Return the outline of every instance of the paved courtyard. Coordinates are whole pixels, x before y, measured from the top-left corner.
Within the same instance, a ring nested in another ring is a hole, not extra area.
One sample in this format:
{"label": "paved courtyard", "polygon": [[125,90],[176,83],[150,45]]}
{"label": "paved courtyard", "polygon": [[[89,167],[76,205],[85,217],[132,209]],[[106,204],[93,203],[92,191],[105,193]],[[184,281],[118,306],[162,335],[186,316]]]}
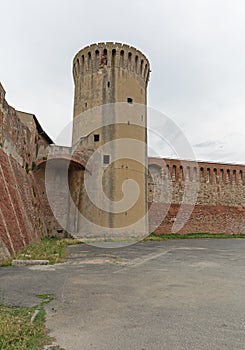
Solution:
{"label": "paved courtyard", "polygon": [[118,350],[192,350],[245,350],[245,240],[237,239],[206,239],[204,240],[175,240],[163,242],[144,242],[118,249],[101,249],[86,245],[79,245],[70,248],[70,257],[66,263],[53,266],[41,266],[0,268],[0,301],[6,304],[27,306],[39,303],[36,294],[47,293],[55,294],[56,300],[47,305],[47,326],[59,345],[68,350]]}

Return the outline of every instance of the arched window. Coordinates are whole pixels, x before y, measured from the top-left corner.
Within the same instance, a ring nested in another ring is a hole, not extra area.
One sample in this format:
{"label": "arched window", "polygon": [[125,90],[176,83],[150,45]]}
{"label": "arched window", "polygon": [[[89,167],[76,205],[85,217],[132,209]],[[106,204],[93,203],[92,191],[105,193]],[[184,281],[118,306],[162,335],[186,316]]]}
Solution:
{"label": "arched window", "polygon": [[95,61],[96,69],[99,65],[100,63],[100,56],[99,58],[100,53],[98,49],[95,51]]}
{"label": "arched window", "polygon": [[140,68],[140,74],[143,75],[143,69],[144,61],[142,58]]}
{"label": "arched window", "polygon": [[204,180],[204,169],[202,166],[200,169],[200,182],[204,182],[205,178]]}
{"label": "arched window", "polygon": [[158,165],[154,164],[150,164],[149,167],[150,172],[152,179],[154,182],[155,183],[159,183],[161,180],[162,174],[161,167]]}
{"label": "arched window", "polygon": [[131,66],[132,60],[132,54],[130,51],[128,54],[128,68],[132,67]]}
{"label": "arched window", "polygon": [[90,70],[91,66],[91,52],[88,52],[88,67]]}
{"label": "arched window", "polygon": [[227,169],[226,174],[226,183],[230,183],[230,171],[231,170]]}
{"label": "arched window", "polygon": [[84,72],[85,64],[85,58],[83,54],[81,57],[81,60],[80,69],[83,73]]}
{"label": "arched window", "polygon": [[216,183],[217,183],[217,170],[215,167],[213,170],[213,182]]}
{"label": "arched window", "polygon": [[209,183],[210,183],[210,168],[207,168],[206,182]]}
{"label": "arched window", "polygon": [[181,164],[180,168],[179,179],[182,180],[184,179],[183,167]]}
{"label": "arched window", "polygon": [[193,181],[196,182],[197,180],[197,169],[195,166],[193,169]]}
{"label": "arched window", "polygon": [[136,54],[135,59],[135,70],[137,74],[138,71],[138,57]]}
{"label": "arched window", "polygon": [[116,49],[113,49],[112,52],[112,63],[111,61],[112,66],[115,66],[116,56]]}
{"label": "arched window", "polygon": [[120,53],[120,67],[124,67],[124,50],[121,50]]}
{"label": "arched window", "polygon": [[236,170],[233,170],[232,177],[232,184],[236,184]]}
{"label": "arched window", "polygon": [[239,184],[243,184],[243,172],[241,169],[239,172]]}
{"label": "arched window", "polygon": [[176,179],[176,165],[173,165],[172,170],[172,180],[175,181]]}
{"label": "arched window", "polygon": [[224,170],[222,169],[220,169],[220,174],[219,178],[221,183],[224,182]]}

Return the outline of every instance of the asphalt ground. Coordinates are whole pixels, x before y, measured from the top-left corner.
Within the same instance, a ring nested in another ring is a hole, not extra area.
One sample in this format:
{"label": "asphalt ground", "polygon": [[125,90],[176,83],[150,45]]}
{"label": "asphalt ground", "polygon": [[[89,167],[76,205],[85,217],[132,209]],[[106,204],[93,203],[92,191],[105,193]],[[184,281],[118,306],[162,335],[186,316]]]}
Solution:
{"label": "asphalt ground", "polygon": [[193,239],[189,240],[173,240],[158,242],[142,242],[124,248],[110,249],[102,249],[87,245],[70,246],[70,255],[66,263],[50,266],[4,267],[0,268],[0,303],[18,306],[29,306],[41,303],[36,294],[55,294],[55,300],[47,305],[47,327],[50,331],[50,335],[55,337],[58,344],[68,350],[118,350],[185,350],[245,350],[245,239]]}

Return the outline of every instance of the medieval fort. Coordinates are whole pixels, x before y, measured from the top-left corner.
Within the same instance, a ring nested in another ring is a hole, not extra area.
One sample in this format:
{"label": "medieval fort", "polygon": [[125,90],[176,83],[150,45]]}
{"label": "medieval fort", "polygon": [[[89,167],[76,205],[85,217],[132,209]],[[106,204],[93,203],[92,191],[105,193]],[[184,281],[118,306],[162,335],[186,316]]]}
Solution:
{"label": "medieval fort", "polygon": [[[13,255],[27,244],[44,236],[61,236],[66,234],[77,235],[81,237],[96,237],[99,228],[100,237],[105,237],[109,231],[112,236],[133,235],[145,235],[152,230],[159,234],[177,232],[182,234],[199,232],[235,234],[245,233],[245,165],[198,162],[188,160],[151,158],[147,157],[147,90],[150,74],[150,63],[144,54],[135,48],[125,44],[108,42],[90,45],[77,53],[73,60],[74,94],[74,111],[72,147],[55,145],[42,128],[35,115],[15,110],[6,102],[4,86],[0,85],[0,261]],[[126,180],[129,198],[125,203],[122,188]],[[136,182],[138,196],[134,196]],[[176,218],[182,225],[176,226]]]}

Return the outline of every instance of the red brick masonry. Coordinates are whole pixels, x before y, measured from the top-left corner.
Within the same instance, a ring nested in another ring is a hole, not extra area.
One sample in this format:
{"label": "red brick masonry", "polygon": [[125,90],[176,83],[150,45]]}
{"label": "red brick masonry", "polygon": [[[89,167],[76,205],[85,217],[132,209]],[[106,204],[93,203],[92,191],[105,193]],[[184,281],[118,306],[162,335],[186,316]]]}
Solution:
{"label": "red brick masonry", "polygon": [[[155,231],[158,234],[175,232],[175,224],[178,213],[182,216],[177,219],[178,223],[184,222],[185,224],[177,233],[193,233],[198,232],[221,233],[234,234],[245,233],[245,166],[243,165],[185,161],[171,159],[149,158],[149,167],[151,174],[148,181],[149,201],[149,208],[153,200],[155,203],[153,212],[149,218],[150,225],[158,221],[162,221],[160,225]],[[183,213],[179,213],[181,207]],[[171,203],[170,208],[168,203]],[[166,207],[169,207],[168,212]]]}
{"label": "red brick masonry", "polygon": [[32,170],[35,165],[34,160],[37,148],[43,141],[35,128],[33,131],[21,122],[15,110],[6,103],[5,96],[5,92],[0,83],[0,260],[12,255],[27,244],[42,237],[47,233],[44,217],[36,183]]}

